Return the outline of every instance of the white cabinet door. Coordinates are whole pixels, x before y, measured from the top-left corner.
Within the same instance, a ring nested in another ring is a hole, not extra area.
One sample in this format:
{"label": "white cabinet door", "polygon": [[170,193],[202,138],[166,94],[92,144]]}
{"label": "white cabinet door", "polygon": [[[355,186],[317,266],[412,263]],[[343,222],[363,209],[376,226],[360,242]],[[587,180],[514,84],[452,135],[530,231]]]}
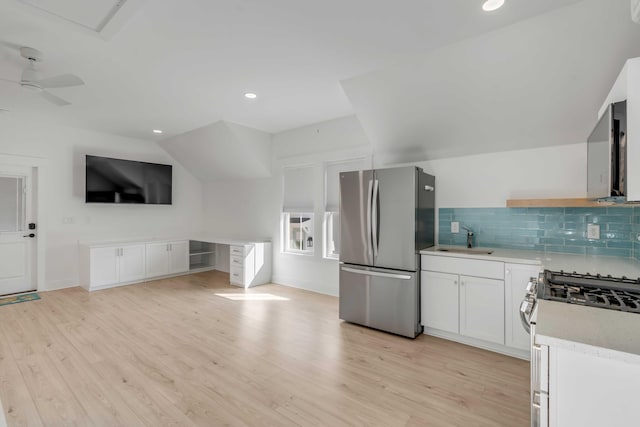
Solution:
{"label": "white cabinet door", "polygon": [[119,282],[126,282],[140,280],[145,278],[145,247],[144,243],[139,245],[122,246],[119,259]]}
{"label": "white cabinet door", "polygon": [[505,325],[504,320],[504,280],[489,279],[466,276],[460,276],[460,334],[500,344],[504,344]]}
{"label": "white cabinet door", "polygon": [[188,241],[175,241],[170,243],[170,249],[169,253],[170,263],[169,261],[170,269],[170,273],[178,273],[185,272],[189,270],[189,245]]}
{"label": "white cabinet door", "polygon": [[120,248],[116,247],[102,247],[98,248],[90,248],[90,286],[95,287],[118,283],[119,279],[119,258]]}
{"label": "white cabinet door", "polygon": [[459,333],[459,286],[458,284],[459,276],[454,274],[432,272],[428,271],[421,271],[421,323],[426,327],[434,328],[453,333]]}
{"label": "white cabinet door", "polygon": [[[561,345],[549,348],[549,426],[554,427],[574,426],[587,427],[625,427],[638,425],[638,396],[640,396],[640,365],[632,361],[626,361],[607,354],[608,350],[595,350],[594,352],[602,351],[602,356],[572,350]],[[571,346],[572,342],[565,342]]]}
{"label": "white cabinet door", "polygon": [[167,242],[146,243],[146,277],[156,277],[169,274],[169,246]]}
{"label": "white cabinet door", "polygon": [[505,264],[505,345],[511,347],[526,350],[530,350],[530,337],[521,324],[520,315],[520,305],[526,293],[526,287],[531,277],[537,277],[541,267],[536,265],[516,264]]}

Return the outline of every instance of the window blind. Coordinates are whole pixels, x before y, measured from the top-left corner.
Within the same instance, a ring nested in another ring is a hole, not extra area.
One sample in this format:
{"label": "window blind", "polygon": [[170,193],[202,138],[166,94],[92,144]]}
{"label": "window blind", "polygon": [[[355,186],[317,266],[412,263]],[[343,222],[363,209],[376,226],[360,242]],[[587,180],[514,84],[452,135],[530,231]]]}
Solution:
{"label": "window blind", "polygon": [[283,212],[314,212],[314,200],[313,169],[312,165],[303,167],[288,167],[283,170]]}

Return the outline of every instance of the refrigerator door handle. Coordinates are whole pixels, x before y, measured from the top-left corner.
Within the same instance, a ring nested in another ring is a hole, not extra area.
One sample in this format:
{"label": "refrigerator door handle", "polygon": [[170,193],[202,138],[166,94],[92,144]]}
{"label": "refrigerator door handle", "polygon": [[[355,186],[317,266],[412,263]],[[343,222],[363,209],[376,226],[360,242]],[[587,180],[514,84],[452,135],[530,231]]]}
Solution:
{"label": "refrigerator door handle", "polygon": [[406,280],[411,280],[412,277],[409,275],[398,274],[392,273],[388,273],[373,271],[356,269],[347,267],[341,267],[342,271],[358,274],[370,276],[389,278],[395,279]]}
{"label": "refrigerator door handle", "polygon": [[372,235],[374,264],[378,254],[378,246],[379,242],[378,238],[379,216],[378,208],[379,190],[379,181],[375,178],[373,186],[372,214]]}
{"label": "refrigerator door handle", "polygon": [[369,180],[367,200],[367,211],[366,224],[367,246],[367,256],[369,264],[373,264],[372,244],[372,196],[373,180]]}

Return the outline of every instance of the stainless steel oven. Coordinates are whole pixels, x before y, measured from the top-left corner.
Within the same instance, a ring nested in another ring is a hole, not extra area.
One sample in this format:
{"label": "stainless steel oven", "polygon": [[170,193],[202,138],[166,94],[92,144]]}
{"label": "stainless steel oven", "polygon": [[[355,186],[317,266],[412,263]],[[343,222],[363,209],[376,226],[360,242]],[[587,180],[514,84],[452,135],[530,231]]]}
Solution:
{"label": "stainless steel oven", "polygon": [[535,339],[535,321],[531,326],[531,409],[531,427],[547,427],[549,424],[549,348],[545,345],[536,344]]}
{"label": "stainless steel oven", "polygon": [[531,379],[530,383],[531,427],[547,427],[549,424],[549,351],[548,346],[536,344],[535,335],[537,315],[537,304],[538,282],[543,280],[544,274],[542,272],[538,278],[532,277],[527,285],[525,297],[520,307],[520,314],[523,327],[530,333],[531,345]]}
{"label": "stainless steel oven", "polygon": [[541,427],[548,426],[550,422],[549,413],[549,347],[540,344],[536,342],[536,329],[538,309],[538,301],[542,300],[556,302],[562,304],[575,304],[604,309],[621,311],[640,314],[640,278],[632,279],[624,276],[620,277],[563,272],[557,272],[546,270],[536,278],[532,278],[528,284],[525,297],[520,307],[520,313],[523,327],[530,332],[531,340],[531,423],[532,427]]}

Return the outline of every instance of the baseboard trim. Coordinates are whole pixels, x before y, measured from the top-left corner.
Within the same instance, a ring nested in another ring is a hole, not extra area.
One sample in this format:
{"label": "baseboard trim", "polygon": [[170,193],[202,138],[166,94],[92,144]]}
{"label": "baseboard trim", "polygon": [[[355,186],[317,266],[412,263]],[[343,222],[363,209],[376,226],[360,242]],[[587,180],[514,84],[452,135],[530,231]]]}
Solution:
{"label": "baseboard trim", "polygon": [[275,284],[289,287],[308,291],[320,294],[329,296],[338,297],[338,294],[319,290],[315,283],[309,282],[304,282],[297,280],[296,281],[298,284],[295,285],[285,278],[276,276],[275,275],[272,279],[271,283]]}
{"label": "baseboard trim", "polygon": [[502,345],[460,335],[432,328],[424,327],[424,334],[457,342],[468,345],[503,354],[509,356],[525,360],[530,360],[530,351],[513,348]]}

